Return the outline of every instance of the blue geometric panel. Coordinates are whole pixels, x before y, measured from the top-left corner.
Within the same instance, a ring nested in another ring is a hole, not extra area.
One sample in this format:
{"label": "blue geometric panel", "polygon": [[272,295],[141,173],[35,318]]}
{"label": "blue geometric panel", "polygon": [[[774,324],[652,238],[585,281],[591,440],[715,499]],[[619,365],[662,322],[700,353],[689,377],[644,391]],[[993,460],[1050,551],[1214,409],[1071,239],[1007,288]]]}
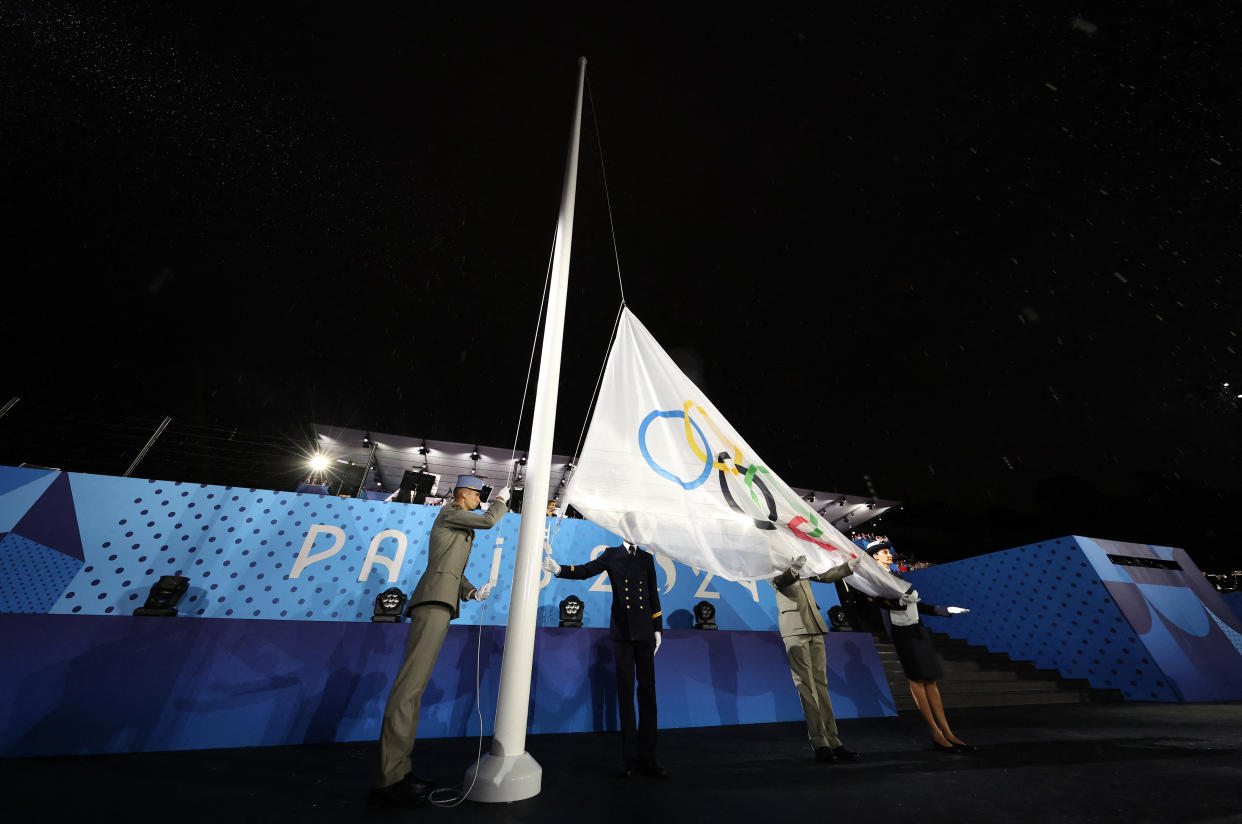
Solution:
{"label": "blue geometric panel", "polygon": [[[392,585],[411,593],[426,567],[428,534],[438,511],[436,507],[275,491],[0,467],[0,517],[28,539],[72,555],[80,544],[84,564],[49,612],[84,615],[127,615],[143,603],[152,583],[162,575],[182,575],[190,579],[189,589],[177,608],[186,617],[369,622],[375,596]],[[657,574],[666,628],[690,628],[692,607],[702,599],[714,604],[720,629],[776,630],[774,590],[763,582],[732,583],[656,555]],[[490,530],[477,530],[465,577],[478,586],[489,579],[494,566],[499,580],[489,601],[461,603],[462,622],[506,625],[520,518],[511,512]],[[538,623],[555,627],[560,600],[574,594],[586,603],[585,626],[608,627],[611,592],[604,580],[566,581],[543,573],[540,580]],[[586,520],[538,517],[545,523],[544,549],[563,563],[583,564],[620,538]],[[834,587],[814,586],[821,610],[838,603]]]}
{"label": "blue geometric panel", "polygon": [[60,472],[37,501],[13,528],[13,532],[79,560],[84,560],[82,547],[68,474]]}
{"label": "blue geometric panel", "polygon": [[9,533],[0,540],[0,613],[46,613],[60,597],[67,584],[83,566],[82,562],[14,533]]}
{"label": "blue geometric panel", "polygon": [[54,471],[7,467],[0,469],[0,532],[12,531],[13,527],[38,499],[60,473]]}
{"label": "blue geometric panel", "polygon": [[1237,620],[1242,621],[1242,590],[1223,594],[1221,596],[1223,601]]}
{"label": "blue geometric panel", "polygon": [[[923,617],[929,628],[1059,672],[1066,677],[1086,679],[1093,687],[1117,689],[1129,700],[1176,701],[1180,698],[1140,639],[1141,627],[1132,626],[1074,538],[1067,537],[907,573],[926,603],[970,607],[973,612],[949,618]],[[1138,590],[1128,576],[1110,571],[1110,578]]]}
{"label": "blue geometric panel", "polygon": [[1239,633],[1230,627],[1214,613],[1209,610],[1206,611],[1213,621],[1222,631],[1240,655],[1242,655],[1242,633]]}

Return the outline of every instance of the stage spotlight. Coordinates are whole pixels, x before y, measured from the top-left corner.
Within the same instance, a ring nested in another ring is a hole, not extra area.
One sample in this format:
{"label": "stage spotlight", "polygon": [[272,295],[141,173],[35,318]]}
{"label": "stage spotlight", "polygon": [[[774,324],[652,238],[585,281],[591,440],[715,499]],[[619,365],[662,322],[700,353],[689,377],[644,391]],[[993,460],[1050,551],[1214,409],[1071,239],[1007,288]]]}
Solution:
{"label": "stage spotlight", "polygon": [[373,443],[369,432],[365,432],[362,438],[362,442],[365,447],[372,447]]}
{"label": "stage spotlight", "polygon": [[172,575],[174,576],[161,576],[152,586],[143,606],[134,610],[133,615],[138,616],[163,617],[173,617],[177,615],[176,605],[187,590],[189,581],[188,577]]}
{"label": "stage spotlight", "polygon": [[428,448],[424,439],[421,444],[420,448],[418,450],[419,455],[427,456],[432,451]]}
{"label": "stage spotlight", "polygon": [[832,630],[837,631],[848,631],[852,629],[848,619],[848,615],[845,609],[839,605],[835,605],[828,610],[827,614]]}
{"label": "stage spotlight", "polygon": [[312,470],[317,473],[323,472],[329,464],[329,460],[326,455],[316,454],[310,458],[309,465]]}
{"label": "stage spotlight", "polygon": [[372,622],[397,623],[402,621],[402,611],[407,599],[406,595],[397,587],[390,587],[377,595],[374,605],[374,614],[371,619]]}
{"label": "stage spotlight", "polygon": [[470,456],[471,460],[477,462],[480,458],[479,448],[477,444],[476,444],[473,451]]}
{"label": "stage spotlight", "polygon": [[809,503],[813,503],[815,499],[815,493],[816,492],[812,491],[803,496],[803,500]]}
{"label": "stage spotlight", "polygon": [[571,595],[560,602],[559,609],[560,620],[558,626],[563,627],[582,627],[582,620],[584,613],[584,602],[575,595]]}
{"label": "stage spotlight", "polygon": [[715,620],[715,607],[707,601],[701,601],[693,607],[693,611],[696,621],[694,628],[700,630],[719,630]]}
{"label": "stage spotlight", "polygon": [[866,506],[867,509],[874,509],[875,503],[873,499],[872,501],[868,502]]}
{"label": "stage spotlight", "polygon": [[525,466],[527,463],[527,456],[524,454],[518,462],[519,466]]}

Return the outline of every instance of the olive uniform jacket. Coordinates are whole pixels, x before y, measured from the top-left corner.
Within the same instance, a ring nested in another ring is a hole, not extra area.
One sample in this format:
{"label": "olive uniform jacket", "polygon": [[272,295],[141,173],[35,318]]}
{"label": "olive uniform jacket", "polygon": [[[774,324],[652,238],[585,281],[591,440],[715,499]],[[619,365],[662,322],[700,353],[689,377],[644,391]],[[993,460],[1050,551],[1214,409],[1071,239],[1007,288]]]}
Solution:
{"label": "olive uniform jacket", "polygon": [[642,549],[637,549],[632,557],[625,546],[607,548],[598,558],[583,565],[562,565],[558,578],[581,580],[608,572],[613,594],[610,627],[612,640],[643,641],[655,642],[655,632],[662,631],[662,614],[653,556]]}
{"label": "olive uniform jacket", "polygon": [[782,637],[806,635],[823,635],[829,631],[809,585],[811,581],[823,583],[831,583],[852,574],[848,566],[841,564],[820,575],[804,579],[791,570],[787,570],[769,581],[776,592],[776,600],[779,612],[779,627]]}
{"label": "olive uniform jacket", "polygon": [[444,504],[437,516],[430,531],[428,565],[411,598],[407,609],[426,604],[441,604],[451,607],[453,620],[459,616],[459,601],[466,601],[475,588],[463,574],[470,555],[475,529],[489,530],[509,510],[503,501],[495,500],[485,512],[469,512],[455,502]]}

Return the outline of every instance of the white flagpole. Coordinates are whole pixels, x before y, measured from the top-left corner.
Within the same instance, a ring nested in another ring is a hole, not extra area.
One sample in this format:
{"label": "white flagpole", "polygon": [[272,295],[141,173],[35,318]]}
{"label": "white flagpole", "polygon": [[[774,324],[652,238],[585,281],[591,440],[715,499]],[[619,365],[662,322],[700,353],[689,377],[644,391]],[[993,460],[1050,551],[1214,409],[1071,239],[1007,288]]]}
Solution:
{"label": "white flagpole", "polygon": [[538,495],[544,494],[550,486],[552,444],[558,389],[573,224],[586,58],[579,59],[578,87],[555,244],[547,310],[525,484],[526,494],[520,525],[493,740],[490,751],[466,772],[465,786],[470,787],[468,799],[485,802],[510,802],[531,797],[540,793],[542,769],[525,748],[536,623],[545,512]]}

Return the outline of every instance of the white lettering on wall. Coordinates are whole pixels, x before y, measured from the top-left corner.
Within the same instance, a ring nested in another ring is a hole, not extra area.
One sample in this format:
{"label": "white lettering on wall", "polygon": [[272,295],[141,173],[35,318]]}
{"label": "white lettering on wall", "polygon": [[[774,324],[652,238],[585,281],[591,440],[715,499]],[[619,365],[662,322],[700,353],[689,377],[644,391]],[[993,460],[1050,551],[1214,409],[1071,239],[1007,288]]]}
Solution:
{"label": "white lettering on wall", "polygon": [[[707,573],[693,596],[697,598],[720,599],[721,595],[718,591],[707,589],[709,583],[715,576],[711,573]],[[696,576],[702,574],[702,570],[691,568]]]}
{"label": "white lettering on wall", "polygon": [[[297,558],[289,575],[289,579],[298,578],[303,570],[309,565],[323,560],[334,555],[341,549],[345,542],[345,532],[340,528],[332,525],[314,524],[309,528]],[[309,554],[321,532],[334,536],[334,542],[331,548],[315,554]]]}
{"label": "white lettering on wall", "polygon": [[736,583],[744,588],[748,589],[752,595],[752,598],[755,603],[759,603],[759,597],[755,581],[750,580],[748,581],[737,581]]}
{"label": "white lettering on wall", "polygon": [[[389,529],[378,533],[371,541],[358,577],[359,582],[366,581],[374,564],[380,564],[388,570],[388,582],[393,583],[398,580],[400,568],[407,548],[408,540],[406,535],[399,530]],[[378,554],[379,545],[387,538],[395,538],[398,544],[396,554],[391,558]]]}

